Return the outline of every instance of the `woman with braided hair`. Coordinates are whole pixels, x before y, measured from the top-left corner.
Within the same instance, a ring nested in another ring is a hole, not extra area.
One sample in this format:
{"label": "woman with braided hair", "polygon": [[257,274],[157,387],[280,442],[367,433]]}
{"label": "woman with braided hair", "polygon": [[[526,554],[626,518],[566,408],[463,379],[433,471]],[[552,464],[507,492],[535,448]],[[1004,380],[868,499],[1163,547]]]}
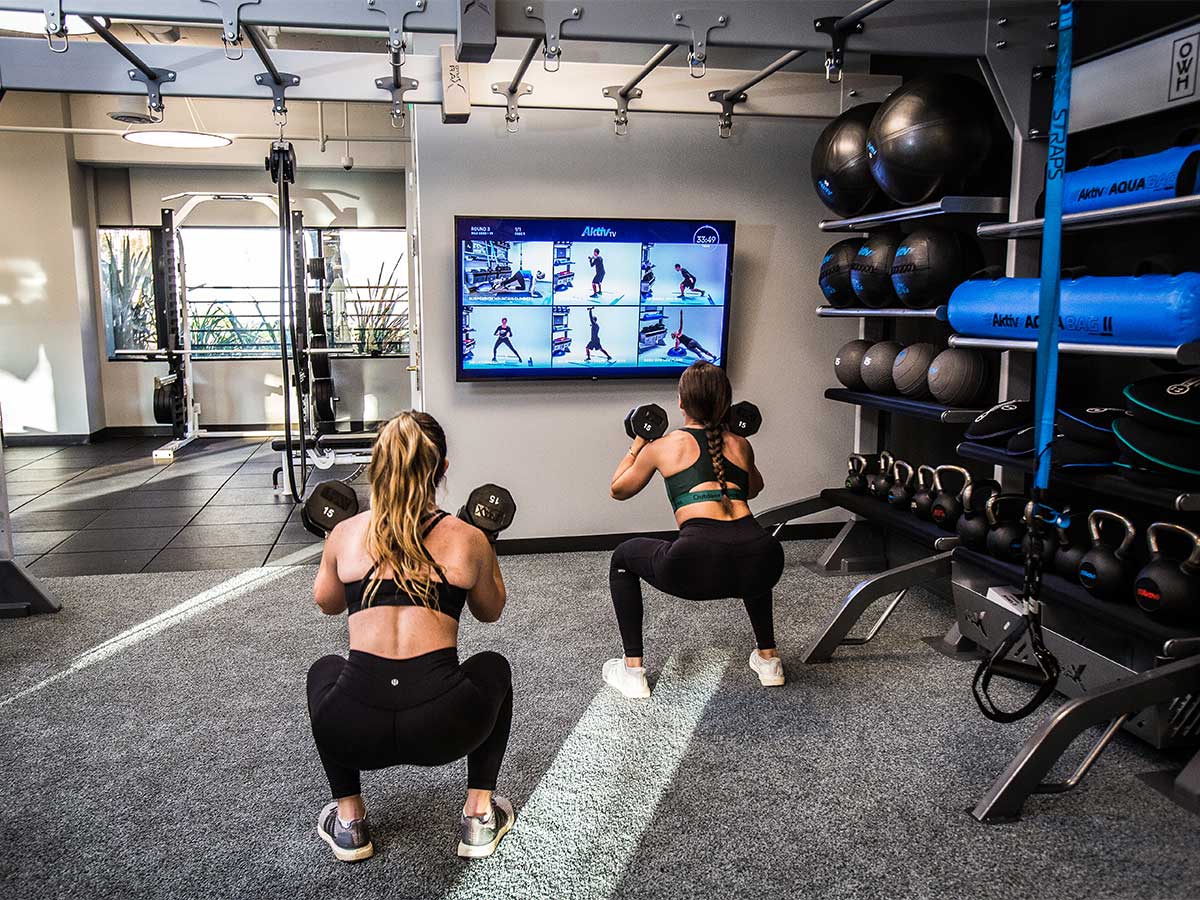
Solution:
{"label": "woman with braided hair", "polygon": [[724,370],[700,360],[684,370],[679,382],[679,404],[684,416],[684,427],[650,443],[638,436],[612,476],[612,498],[625,501],[639,493],[657,472],[663,476],[680,531],[674,539],[632,538],[617,546],[610,564],[610,587],[624,649],[624,658],[609,659],[603,666],[603,680],[629,698],[644,698],[650,695],[643,663],[642,627],[643,607],[641,580],[665,593],[688,600],[742,599],[758,645],[750,655],[749,664],[764,686],[783,685],[784,673],[773,636],[772,590],[783,572],[783,551],[779,542],[756,523],[747,503],[763,490],[763,479],[756,466],[750,442],[729,432],[725,424],[731,402],[731,388]]}

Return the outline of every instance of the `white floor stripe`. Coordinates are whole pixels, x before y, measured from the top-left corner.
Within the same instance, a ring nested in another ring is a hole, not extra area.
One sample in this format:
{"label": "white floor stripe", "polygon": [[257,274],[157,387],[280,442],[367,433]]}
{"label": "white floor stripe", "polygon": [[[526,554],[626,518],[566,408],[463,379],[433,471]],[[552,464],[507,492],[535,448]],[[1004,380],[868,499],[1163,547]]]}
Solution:
{"label": "white floor stripe", "polygon": [[730,660],[728,653],[709,650],[670,658],[649,700],[628,700],[604,685],[579,721],[525,806],[517,810],[517,823],[491,859],[466,863],[466,870],[445,897],[449,900],[517,900],[521,898],[569,898],[573,900],[605,900],[615,891],[689,745],[693,733]]}
{"label": "white floor stripe", "polygon": [[64,669],[27,688],[0,700],[0,708],[7,706],[71,675],[111,657],[171,627],[247,593],[251,590],[278,579],[293,571],[292,567],[302,562],[322,547],[318,545],[313,549],[299,550],[278,561],[284,565],[249,570],[223,582],[91,648],[76,658]]}

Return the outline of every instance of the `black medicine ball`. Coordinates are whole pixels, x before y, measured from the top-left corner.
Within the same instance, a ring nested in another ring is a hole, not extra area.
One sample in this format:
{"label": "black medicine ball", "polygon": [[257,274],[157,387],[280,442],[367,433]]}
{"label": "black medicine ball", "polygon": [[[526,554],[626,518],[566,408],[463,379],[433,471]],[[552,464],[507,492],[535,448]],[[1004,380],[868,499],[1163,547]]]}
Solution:
{"label": "black medicine ball", "polygon": [[974,242],[959,232],[938,228],[927,227],[916,230],[903,239],[895,253],[891,274],[892,285],[897,296],[903,304],[911,308],[927,308],[946,303],[952,291],[982,265],[982,257]]}
{"label": "black medicine ball", "polygon": [[916,78],[899,87],[880,107],[869,126],[867,148],[871,170],[877,183],[888,196],[902,205],[920,204],[962,189],[967,178],[979,170],[992,148],[992,134],[989,118],[992,102],[984,86],[967,76],[944,74]]}
{"label": "black medicine ball", "polygon": [[872,345],[863,357],[860,372],[867,389],[876,393],[887,394],[894,393],[896,388],[892,375],[893,368],[896,358],[903,348],[898,341],[882,341]]}
{"label": "black medicine ball", "polygon": [[865,306],[879,308],[895,305],[897,299],[891,279],[891,273],[895,252],[899,245],[902,237],[898,232],[880,232],[871,235],[859,249],[853,262],[850,277],[851,286],[859,301]]}
{"label": "black medicine ball", "polygon": [[988,372],[987,362],[978,351],[962,348],[951,348],[943,351],[935,358],[928,371],[928,382],[931,393],[942,404],[952,407],[968,406],[978,400],[987,384]]}
{"label": "black medicine ball", "polygon": [[919,342],[907,346],[897,355],[893,364],[892,379],[898,391],[904,396],[916,399],[923,398],[929,394],[928,381],[928,368],[938,354],[938,348],[931,343]]}
{"label": "black medicine ball", "polygon": [[853,391],[863,391],[867,389],[861,375],[861,365],[864,354],[872,347],[872,342],[866,340],[859,339],[848,342],[840,348],[834,361],[836,377],[843,386]]}
{"label": "black medicine ball", "polygon": [[811,162],[811,175],[817,194],[827,207],[842,216],[853,216],[865,212],[879,196],[879,188],[872,175],[866,147],[868,127],[881,104],[869,103],[853,107],[832,120],[820,134],[814,147]]}
{"label": "black medicine ball", "polygon": [[821,263],[819,279],[819,286],[827,302],[834,307],[845,308],[853,305],[856,298],[850,282],[850,273],[852,264],[859,249],[865,241],[861,238],[850,238],[838,242],[829,248]]}

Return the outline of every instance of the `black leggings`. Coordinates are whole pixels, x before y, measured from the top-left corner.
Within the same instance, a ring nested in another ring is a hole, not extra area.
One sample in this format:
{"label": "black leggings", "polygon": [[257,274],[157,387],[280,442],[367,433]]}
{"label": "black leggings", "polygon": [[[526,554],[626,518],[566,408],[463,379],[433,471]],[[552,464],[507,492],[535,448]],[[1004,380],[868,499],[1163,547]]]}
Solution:
{"label": "black leggings", "polygon": [[521,360],[521,356],[508,338],[502,337],[497,340],[493,349],[493,356],[495,357],[497,352],[501,346],[506,346]]}
{"label": "black leggings", "polygon": [[621,543],[614,552],[610,567],[610,587],[626,657],[643,656],[642,633],[643,604],[641,579],[663,592],[688,600],[742,598],[760,650],[775,648],[771,591],[783,573],[783,546],[759,526],[751,516],[729,522],[702,518],[685,521],[675,539],[634,538]]}
{"label": "black leggings", "polygon": [[509,737],[512,712],[511,670],[505,657],[495,652],[480,652],[459,665],[456,648],[446,648],[401,661],[351,649],[348,660],[335,654],[322,657],[311,666],[307,680],[308,703],[314,739],[335,800],[361,793],[360,772],[403,764],[437,767],[467,756],[468,788],[493,791]]}

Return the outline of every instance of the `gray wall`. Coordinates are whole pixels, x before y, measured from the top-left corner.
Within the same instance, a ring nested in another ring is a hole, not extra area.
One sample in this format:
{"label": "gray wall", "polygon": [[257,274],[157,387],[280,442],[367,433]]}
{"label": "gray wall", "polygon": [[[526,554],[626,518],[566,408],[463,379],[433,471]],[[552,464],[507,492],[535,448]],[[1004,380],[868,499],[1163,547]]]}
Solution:
{"label": "gray wall", "polygon": [[[0,217],[0,393],[6,433],[43,433],[85,435],[97,428],[101,407],[88,256],[89,235],[86,173],[73,160],[70,138],[59,134],[5,134],[0,143],[0,195],[3,199],[3,213]],[[54,95],[10,93],[0,106],[0,123],[60,127],[69,124],[65,98]]]}
{"label": "gray wall", "polygon": [[533,110],[523,114],[518,135],[506,135],[500,111],[475,109],[468,125],[442,126],[436,107],[415,110],[417,192],[419,205],[423,404],[447,428],[451,452],[450,502],[459,502],[475,484],[493,480],[511,487],[521,508],[511,537],[601,534],[672,528],[674,520],[658,483],[623,505],[608,498],[609,477],[628,445],[620,421],[634,403],[657,401],[680,423],[673,384],[661,382],[455,384],[454,214],[725,218],[737,220],[730,373],[736,396],[756,401],[766,421],[754,444],[767,486],[755,509],[811,494],[841,478],[853,436],[853,408],[825,401],[821,393],[832,381],[832,356],[841,343],[857,335],[856,321],[816,319],[818,266],[831,239],[817,231],[816,220],[827,215],[808,184],[809,155],[823,121],[740,119],[734,139],[718,140],[715,116],[633,115],[627,138],[614,137],[611,113]]}

